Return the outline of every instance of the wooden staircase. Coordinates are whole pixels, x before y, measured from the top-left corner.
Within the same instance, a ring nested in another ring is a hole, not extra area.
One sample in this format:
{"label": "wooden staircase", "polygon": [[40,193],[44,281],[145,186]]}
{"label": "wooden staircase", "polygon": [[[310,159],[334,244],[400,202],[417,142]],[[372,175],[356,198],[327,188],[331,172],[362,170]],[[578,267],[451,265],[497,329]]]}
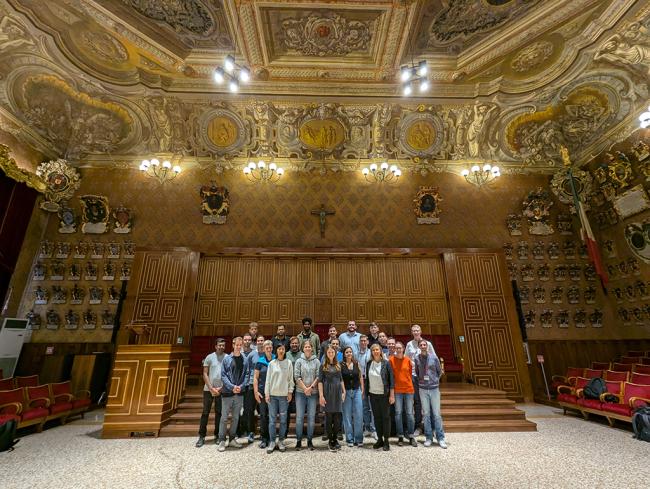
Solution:
{"label": "wooden staircase", "polygon": [[[524,412],[515,407],[515,402],[507,398],[505,392],[476,386],[471,384],[451,383],[442,383],[441,388],[441,408],[445,432],[495,432],[536,431],[536,424],[527,420]],[[200,417],[202,409],[202,390],[193,386],[187,388],[185,396],[167,425],[161,429],[160,436],[194,436],[198,433]],[[208,433],[212,432],[214,424],[214,410],[210,415],[208,426]],[[296,433],[292,416],[289,428],[289,433]],[[317,422],[318,429],[321,423]]]}

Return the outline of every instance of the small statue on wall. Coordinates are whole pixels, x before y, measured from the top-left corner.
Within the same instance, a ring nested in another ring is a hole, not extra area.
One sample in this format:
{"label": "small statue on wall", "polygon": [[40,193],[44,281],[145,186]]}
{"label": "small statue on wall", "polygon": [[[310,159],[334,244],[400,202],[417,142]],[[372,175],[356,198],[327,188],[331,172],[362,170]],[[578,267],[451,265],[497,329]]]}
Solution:
{"label": "small statue on wall", "polygon": [[59,281],[64,280],[65,266],[63,262],[57,260],[50,263],[50,270],[51,274],[50,276],[50,280]]}
{"label": "small statue on wall", "polygon": [[133,215],[131,209],[126,208],[123,206],[119,206],[118,208],[113,210],[112,214],[113,220],[113,233],[120,234],[126,234],[131,232],[133,221]]}
{"label": "small statue on wall", "polygon": [[114,314],[110,311],[107,308],[102,314],[101,318],[102,324],[102,329],[113,329],[114,325]]}
{"label": "small statue on wall", "polygon": [[66,242],[57,242],[56,245],[56,252],[55,257],[61,259],[69,258],[68,257],[70,253],[70,244]]}
{"label": "small statue on wall", "polygon": [[525,281],[533,281],[534,279],[534,270],[532,266],[533,265],[528,264],[521,266],[521,272],[522,280]]}
{"label": "small statue on wall", "polygon": [[586,304],[593,304],[595,303],[596,291],[595,287],[592,285],[588,285],[584,291],[584,299]]}
{"label": "small statue on wall", "polygon": [[439,216],[441,211],[439,204],[442,200],[439,195],[439,191],[438,187],[423,187],[422,185],[417,193],[413,202],[414,204],[414,210],[418,224],[439,224],[440,220]]}
{"label": "small statue on wall", "polygon": [[507,217],[506,222],[508,230],[511,236],[518,236],[522,235],[521,226],[521,216],[514,214],[509,214]]}
{"label": "small statue on wall", "polygon": [[549,192],[539,186],[536,190],[529,192],[522,204],[523,207],[522,212],[523,216],[528,219],[529,227],[529,234],[534,235],[549,235],[554,233],[554,229],[549,222],[550,213],[550,209],[553,205]]}
{"label": "small statue on wall", "polygon": [[81,268],[79,264],[75,262],[74,262],[70,264],[69,269],[68,280],[75,281],[76,281],[80,280],[81,276]]}
{"label": "small statue on wall", "polygon": [[561,235],[573,235],[572,224],[572,217],[568,214],[560,213],[557,217],[556,223],[558,230]]}
{"label": "small statue on wall", "polygon": [[545,247],[544,242],[540,241],[536,241],[533,245],[532,250],[532,254],[534,259],[539,260],[544,260],[545,258]]}
{"label": "small statue on wall", "polygon": [[642,311],[645,317],[645,319],[649,319],[650,321],[650,304],[644,304],[642,307]]}
{"label": "small statue on wall", "polygon": [[579,308],[574,311],[573,319],[575,327],[578,328],[585,328],[586,326],[586,321],[587,317],[586,313],[584,309]]}
{"label": "small statue on wall", "polygon": [[570,286],[567,291],[567,299],[569,304],[578,304],[580,301],[580,290],[578,286]]}
{"label": "small statue on wall", "polygon": [[640,275],[640,269],[638,260],[634,258],[630,258],[627,260],[628,270],[634,275]]}
{"label": "small statue on wall", "polygon": [[550,269],[549,265],[545,263],[545,264],[540,265],[537,269],[537,276],[540,281],[548,281],[550,277]]}
{"label": "small statue on wall", "polygon": [[107,258],[119,258],[120,254],[120,251],[121,247],[119,243],[115,242],[112,242],[107,245],[106,249],[107,253]]}
{"label": "small statue on wall", "polygon": [[576,251],[576,249],[575,242],[571,240],[565,240],[563,246],[563,252],[565,256],[565,258],[570,260],[575,259]]}
{"label": "small statue on wall", "polygon": [[46,313],[46,321],[47,319],[46,327],[47,329],[51,329],[55,330],[59,328],[60,324],[60,317],[58,313],[54,310],[53,309],[49,309]]}
{"label": "small statue on wall", "polygon": [[615,244],[613,240],[609,239],[608,239],[603,242],[603,249],[605,253],[605,257],[608,258],[614,258],[617,256],[617,252]]}
{"label": "small statue on wall", "polygon": [[636,300],[636,290],[632,284],[627,284],[629,285],[625,286],[624,293],[625,297],[628,302],[635,302]]}
{"label": "small statue on wall", "polygon": [[32,280],[37,281],[41,281],[45,280],[45,276],[47,272],[47,270],[46,265],[39,261],[35,264],[32,276]]}
{"label": "small statue on wall", "polygon": [[119,295],[120,295],[119,291],[115,286],[111,285],[108,290],[108,304],[117,304],[119,301]]}
{"label": "small statue on wall", "polygon": [[78,313],[72,310],[68,310],[68,311],[65,315],[65,329],[77,329],[79,324],[79,318]]}
{"label": "small statue on wall", "polygon": [[570,264],[569,267],[568,274],[569,272],[569,278],[573,281],[580,281],[582,272],[580,265],[574,264]]}
{"label": "small statue on wall", "polygon": [[540,317],[540,322],[542,327],[545,328],[552,328],[553,311],[549,309],[545,309],[541,312]]}
{"label": "small statue on wall", "polygon": [[52,288],[52,293],[53,301],[52,299],[53,304],[63,304],[67,302],[67,290],[65,287],[54,285]]}
{"label": "small statue on wall", "polygon": [[560,328],[568,328],[569,326],[569,312],[566,310],[559,310],[557,313],[555,318],[557,326]]}
{"label": "small statue on wall", "polygon": [[103,288],[94,286],[89,288],[89,304],[93,305],[100,304],[101,304],[103,297]]}
{"label": "small statue on wall", "polygon": [[508,242],[503,245],[503,248],[506,260],[512,260],[513,256],[513,247],[512,243]]}
{"label": "small statue on wall", "polygon": [[616,302],[620,303],[623,302],[624,298],[623,289],[620,287],[615,287],[613,290],[614,295]]}
{"label": "small statue on wall", "polygon": [[533,310],[529,310],[524,314],[525,326],[527,328],[533,328],[535,325],[535,313]]}
{"label": "small statue on wall", "polygon": [[530,289],[528,285],[523,285],[523,286],[519,288],[519,292],[520,302],[523,304],[528,304],[529,302]]}
{"label": "small statue on wall", "polygon": [[618,268],[619,273],[622,278],[627,278],[629,273],[628,264],[624,259],[623,261],[619,262],[617,266]]}
{"label": "small statue on wall", "polygon": [[552,303],[557,304],[562,303],[564,290],[562,286],[556,286],[552,288],[551,293],[551,299]]}
{"label": "small statue on wall", "polygon": [[521,260],[527,260],[528,258],[529,251],[529,247],[528,243],[524,241],[520,241],[517,245],[517,251],[518,259]]}
{"label": "small statue on wall", "polygon": [[599,328],[602,327],[603,322],[602,324],[603,315],[602,311],[600,309],[596,308],[590,315],[589,313],[589,320],[591,327],[595,328]]}
{"label": "small statue on wall", "polygon": [[122,246],[123,252],[123,258],[134,258],[135,254],[135,243],[134,243],[130,241],[125,241]]}
{"label": "small statue on wall", "polygon": [[85,258],[88,252],[89,246],[88,248],[88,243],[84,241],[80,241],[75,244],[74,254],[74,258]]}
{"label": "small statue on wall", "polygon": [[104,244],[100,242],[93,242],[91,245],[91,258],[94,259],[99,259],[103,258],[104,252]]}
{"label": "small statue on wall", "polygon": [[54,243],[51,242],[47,240],[45,240],[40,243],[39,250],[39,258],[51,258],[54,247]]}
{"label": "small statue on wall", "polygon": [[591,263],[584,266],[584,276],[587,281],[595,281],[596,279],[596,270],[593,264],[592,265]]}
{"label": "small statue on wall", "polygon": [[508,262],[507,267],[510,281],[511,280],[517,280],[518,276],[518,266],[517,264],[513,262]]}
{"label": "small statue on wall", "polygon": [[26,314],[26,318],[28,321],[28,328],[32,330],[36,330],[40,329],[41,325],[42,318],[41,318],[40,314],[35,313],[33,309],[32,309]]}
{"label": "small statue on wall", "polygon": [[538,286],[534,288],[533,293],[534,298],[536,303],[541,304],[546,303],[546,298],[545,291],[544,287],[540,286]]}
{"label": "small statue on wall", "polygon": [[637,295],[643,300],[647,299],[648,297],[648,289],[645,282],[642,280],[636,280],[634,284],[634,286],[636,290],[636,295]]}
{"label": "small statue on wall", "polygon": [[108,260],[104,263],[103,269],[103,273],[102,280],[107,281],[113,281],[115,277],[115,267],[112,261]]}
{"label": "small statue on wall", "polygon": [[130,280],[131,272],[131,266],[129,262],[123,262],[121,266],[120,273],[120,280],[125,281],[126,281]]}
{"label": "small statue on wall", "polygon": [[555,281],[565,281],[567,277],[567,266],[565,265],[559,265],[554,268],[554,273],[553,271]]}
{"label": "small statue on wall", "polygon": [[83,329],[94,329],[96,328],[97,318],[96,314],[91,310],[89,309],[84,312],[83,317]]}
{"label": "small statue on wall", "polygon": [[612,264],[608,264],[606,267],[607,269],[608,277],[612,280],[616,280],[618,276],[618,269],[616,265]]}
{"label": "small statue on wall", "polygon": [[643,325],[644,323],[644,315],[640,307],[634,307],[631,311],[631,316],[633,317],[635,322],[639,325]]}
{"label": "small statue on wall", "polygon": [[560,250],[559,244],[556,242],[550,242],[548,246],[548,254],[550,259],[555,260],[559,258]]}
{"label": "small statue on wall", "polygon": [[71,289],[71,297],[70,304],[77,305],[82,304],[85,296],[85,290],[83,287],[79,287],[78,284],[75,283]]}
{"label": "small statue on wall", "polygon": [[97,265],[93,262],[89,261],[86,263],[85,272],[85,280],[92,281],[96,281],[97,279]]}
{"label": "small statue on wall", "polygon": [[581,243],[578,248],[578,254],[581,259],[588,259],[589,257],[587,247],[586,245]]}
{"label": "small statue on wall", "polygon": [[627,309],[626,308],[622,306],[617,309],[617,316],[620,321],[624,324],[629,324],[630,322],[630,315]]}
{"label": "small statue on wall", "polygon": [[43,289],[39,284],[34,291],[34,295],[35,301],[33,302],[37,305],[43,305],[48,303],[48,295],[47,290]]}

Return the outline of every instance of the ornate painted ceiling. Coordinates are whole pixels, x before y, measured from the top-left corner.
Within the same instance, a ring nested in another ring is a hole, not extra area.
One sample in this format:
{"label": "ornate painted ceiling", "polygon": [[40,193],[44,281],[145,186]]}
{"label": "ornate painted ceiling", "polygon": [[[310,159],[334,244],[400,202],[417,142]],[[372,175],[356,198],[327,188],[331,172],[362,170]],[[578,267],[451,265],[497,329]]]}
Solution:
{"label": "ornate painted ceiling", "polygon": [[[559,146],[567,145],[576,161],[584,162],[636,128],[636,116],[648,103],[650,51],[650,4],[631,0],[352,0],[335,2],[252,0],[3,0],[0,6],[0,127],[49,157],[65,157],[78,166],[114,165],[135,168],[143,155],[161,154],[222,171],[241,167],[250,156],[272,157],[298,171],[356,170],[366,159],[390,159],[416,171],[457,171],[460,165],[475,161],[497,162],[508,172],[551,172],[561,164]],[[234,54],[238,62],[250,66],[254,79],[234,97],[212,82],[212,72],[227,54]],[[400,95],[398,71],[401,64],[424,59],[429,63],[432,88],[426,97],[406,99]]]}

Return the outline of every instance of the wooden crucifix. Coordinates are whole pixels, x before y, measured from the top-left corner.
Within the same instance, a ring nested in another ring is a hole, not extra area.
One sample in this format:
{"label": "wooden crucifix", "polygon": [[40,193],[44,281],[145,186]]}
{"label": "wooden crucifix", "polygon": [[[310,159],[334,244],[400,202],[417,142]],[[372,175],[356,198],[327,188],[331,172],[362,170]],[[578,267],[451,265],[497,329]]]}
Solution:
{"label": "wooden crucifix", "polygon": [[329,215],[334,215],[336,211],[325,209],[325,205],[321,204],[320,208],[318,209],[311,210],[311,214],[319,216],[320,228],[321,238],[323,238],[325,230],[326,222],[326,217]]}

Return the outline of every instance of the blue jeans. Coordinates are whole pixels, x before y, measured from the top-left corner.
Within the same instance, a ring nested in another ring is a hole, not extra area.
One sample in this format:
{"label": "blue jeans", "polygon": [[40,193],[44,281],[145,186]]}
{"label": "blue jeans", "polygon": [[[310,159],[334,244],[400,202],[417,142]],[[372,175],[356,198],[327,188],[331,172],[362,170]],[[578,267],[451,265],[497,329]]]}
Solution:
{"label": "blue jeans", "polygon": [[397,436],[402,438],[404,434],[403,422],[402,417],[403,413],[406,413],[407,428],[406,436],[409,438],[413,437],[415,421],[413,399],[414,401],[414,394],[404,393],[395,393],[395,417]]}
{"label": "blue jeans", "polygon": [[366,393],[363,398],[363,420],[364,430],[372,432],[376,431],[374,423],[373,415],[371,409],[368,395]]}
{"label": "blue jeans", "polygon": [[419,391],[422,408],[422,413],[424,424],[425,437],[429,440],[432,440],[433,429],[432,428],[431,418],[433,417],[435,424],[435,433],[437,441],[444,440],[445,436],[443,427],[442,418],[440,413],[441,405],[439,388],[429,390],[420,388]]}
{"label": "blue jeans", "polygon": [[343,404],[343,424],[347,443],[363,443],[363,403],[360,389],[354,389],[352,390],[347,390],[344,403]]}
{"label": "blue jeans", "polygon": [[279,413],[280,421],[280,425],[279,440],[282,441],[286,438],[287,429],[288,407],[288,400],[286,396],[270,396],[269,409],[269,436],[270,442],[274,443],[276,439],[276,417]]}
{"label": "blue jeans", "polygon": [[305,409],[307,407],[307,439],[311,442],[314,432],[315,418],[319,395],[316,390],[312,389],[312,395],[307,396],[302,392],[296,391],[296,437],[298,441],[302,440]]}

